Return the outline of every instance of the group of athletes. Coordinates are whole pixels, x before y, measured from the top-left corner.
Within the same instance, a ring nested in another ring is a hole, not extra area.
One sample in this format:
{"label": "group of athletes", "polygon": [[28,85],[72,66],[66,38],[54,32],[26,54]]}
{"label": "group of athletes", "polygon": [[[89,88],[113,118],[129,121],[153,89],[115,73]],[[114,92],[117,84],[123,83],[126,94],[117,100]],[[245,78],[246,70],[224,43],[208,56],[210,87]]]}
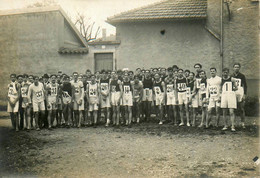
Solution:
{"label": "group of athletes", "polygon": [[41,77],[34,75],[29,75],[25,74],[21,75],[11,74],[10,76],[11,82],[8,86],[8,103],[7,110],[10,114],[13,127],[17,132],[21,129],[29,130],[35,127],[37,131],[44,127],[49,129],[61,126],[68,127],[97,126],[101,119],[104,118],[105,126],[116,126],[123,125],[130,126],[134,123],[147,122],[151,121],[151,113],[155,114],[160,125],[168,121],[176,126],[196,126],[196,118],[199,108],[202,112],[199,127],[209,128],[211,124],[212,110],[216,109],[216,118],[213,126],[218,127],[219,123],[221,108],[223,112],[224,126],[221,130],[227,130],[228,126],[227,113],[229,112],[231,124],[231,131],[235,131],[235,115],[234,110],[239,108],[241,119],[241,126],[245,129],[245,115],[244,106],[247,87],[245,76],[240,71],[241,66],[238,62],[233,65],[233,72],[226,68],[222,69],[222,77],[217,76],[217,69],[213,67],[209,69],[210,77],[206,78],[206,71],[202,69],[202,65],[198,63],[194,65],[195,72],[184,70],[175,65],[168,68],[152,68],[148,70],[138,68],[135,72],[126,69],[115,71],[109,71],[103,70],[94,74],[88,69],[85,74],[79,74],[75,72],[70,76],[65,74],[60,71],[56,74],[49,75],[45,74]]}

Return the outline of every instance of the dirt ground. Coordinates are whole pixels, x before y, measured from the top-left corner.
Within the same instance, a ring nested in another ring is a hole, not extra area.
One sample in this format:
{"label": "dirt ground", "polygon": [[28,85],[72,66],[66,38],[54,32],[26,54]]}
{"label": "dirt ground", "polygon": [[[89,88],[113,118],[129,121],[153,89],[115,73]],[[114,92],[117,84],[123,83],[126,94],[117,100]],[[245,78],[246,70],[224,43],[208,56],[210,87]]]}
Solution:
{"label": "dirt ground", "polygon": [[10,129],[10,118],[2,116],[0,120],[0,176],[14,176],[25,177],[29,176],[46,177],[195,177],[255,177],[259,176],[259,167],[251,160],[256,156],[260,157],[259,151],[258,122],[258,118],[247,118],[247,128],[242,130],[242,128],[237,127],[237,132],[231,134],[230,130],[223,132],[221,128],[204,129],[189,127],[179,127],[165,124],[161,126],[156,123],[143,123],[139,125],[135,125],[131,128],[123,127],[117,128],[100,126],[97,128],[58,128],[51,131],[44,129],[40,131],[33,130],[29,132],[21,131],[17,133]]}

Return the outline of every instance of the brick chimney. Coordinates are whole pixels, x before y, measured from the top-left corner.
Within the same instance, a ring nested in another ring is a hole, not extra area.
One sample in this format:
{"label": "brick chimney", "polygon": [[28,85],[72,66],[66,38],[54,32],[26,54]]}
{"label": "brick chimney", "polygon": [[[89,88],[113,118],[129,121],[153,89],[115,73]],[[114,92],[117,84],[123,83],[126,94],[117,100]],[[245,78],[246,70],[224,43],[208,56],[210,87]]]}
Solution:
{"label": "brick chimney", "polygon": [[104,27],[102,30],[102,41],[105,41],[106,39],[106,29]]}

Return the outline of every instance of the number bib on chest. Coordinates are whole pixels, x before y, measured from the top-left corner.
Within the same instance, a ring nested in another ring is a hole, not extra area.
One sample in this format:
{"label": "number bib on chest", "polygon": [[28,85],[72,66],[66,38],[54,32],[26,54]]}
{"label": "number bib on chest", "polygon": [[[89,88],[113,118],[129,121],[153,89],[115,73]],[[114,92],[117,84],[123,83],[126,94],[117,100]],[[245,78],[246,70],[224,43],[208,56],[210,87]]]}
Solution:
{"label": "number bib on chest", "polygon": [[124,94],[128,95],[126,94],[130,94],[130,86],[126,85],[123,86]]}
{"label": "number bib on chest", "polygon": [[108,90],[108,83],[102,83],[100,84],[101,86],[101,91],[103,92],[107,92]]}
{"label": "number bib on chest", "polygon": [[36,94],[36,98],[39,100],[43,99],[43,91],[37,91]]}
{"label": "number bib on chest", "polygon": [[186,83],[178,83],[177,85],[178,91],[182,92],[185,91],[186,91]]}
{"label": "number bib on chest", "polygon": [[206,92],[206,87],[205,83],[201,83],[200,86],[200,92],[201,94],[205,94]]}
{"label": "number bib on chest", "polygon": [[222,88],[222,93],[229,93],[233,91],[232,86],[232,82],[225,82]]}
{"label": "number bib on chest", "polygon": [[161,94],[161,90],[160,87],[156,86],[155,88],[154,86],[155,92],[156,95],[160,95]]}
{"label": "number bib on chest", "polygon": [[209,89],[210,97],[214,97],[218,96],[219,92],[218,87],[216,86],[209,86]]}
{"label": "number bib on chest", "polygon": [[23,98],[27,97],[28,87],[22,87],[21,90],[21,94]]}
{"label": "number bib on chest", "polygon": [[236,83],[237,87],[241,87],[241,79],[238,78],[234,78]]}
{"label": "number bib on chest", "polygon": [[196,79],[196,83],[198,85],[195,87],[200,88],[201,86],[201,79],[197,78],[199,79]]}
{"label": "number bib on chest", "polygon": [[17,93],[13,87],[9,87],[8,92],[8,97],[17,97]]}
{"label": "number bib on chest", "polygon": [[97,85],[89,85],[89,96],[92,97],[96,97],[97,95]]}
{"label": "number bib on chest", "polygon": [[79,95],[80,93],[80,88],[79,87],[75,87],[75,95]]}
{"label": "number bib on chest", "polygon": [[51,91],[51,94],[49,95],[53,96],[57,96],[57,87],[50,87]]}

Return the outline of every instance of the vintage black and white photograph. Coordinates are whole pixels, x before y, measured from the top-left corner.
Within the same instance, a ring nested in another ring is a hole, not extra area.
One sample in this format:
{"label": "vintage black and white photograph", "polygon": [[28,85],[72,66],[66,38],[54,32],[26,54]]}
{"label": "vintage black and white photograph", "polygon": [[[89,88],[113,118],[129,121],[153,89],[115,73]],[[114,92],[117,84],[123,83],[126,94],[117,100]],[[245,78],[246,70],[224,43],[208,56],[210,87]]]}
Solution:
{"label": "vintage black and white photograph", "polygon": [[259,0],[0,0],[0,173],[0,177],[12,177],[113,178],[136,177],[140,178],[179,177],[260,177],[259,103],[260,99],[259,46],[260,29],[259,22]]}

